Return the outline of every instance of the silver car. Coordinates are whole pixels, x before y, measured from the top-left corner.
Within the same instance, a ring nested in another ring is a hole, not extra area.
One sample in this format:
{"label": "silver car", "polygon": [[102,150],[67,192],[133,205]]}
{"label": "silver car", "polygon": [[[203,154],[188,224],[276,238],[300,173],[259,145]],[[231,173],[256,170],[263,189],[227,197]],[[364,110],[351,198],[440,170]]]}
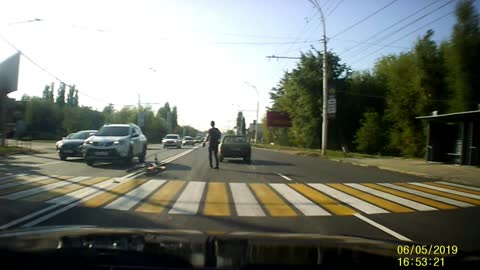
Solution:
{"label": "silver car", "polygon": [[171,147],[175,147],[179,149],[180,149],[182,145],[182,141],[179,135],[177,134],[167,134],[162,141],[163,147],[164,148]]}
{"label": "silver car", "polygon": [[138,157],[140,163],[145,161],[148,142],[146,137],[138,126],[134,124],[106,124],[93,136],[86,140],[83,148],[85,161],[89,166],[93,165],[95,161],[104,161],[123,160],[127,162],[131,161],[133,157]]}

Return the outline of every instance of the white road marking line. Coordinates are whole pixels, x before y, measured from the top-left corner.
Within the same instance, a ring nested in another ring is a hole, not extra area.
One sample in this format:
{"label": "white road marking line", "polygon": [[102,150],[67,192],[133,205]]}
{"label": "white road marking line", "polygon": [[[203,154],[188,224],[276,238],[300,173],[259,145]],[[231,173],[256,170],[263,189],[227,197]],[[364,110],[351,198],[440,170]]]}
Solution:
{"label": "white road marking line", "polygon": [[66,194],[62,196],[51,199],[47,201],[45,203],[61,204],[65,205],[89,195],[95,192],[100,191],[105,191],[108,187],[114,183],[115,183],[115,178],[111,178],[96,184],[92,186],[86,187],[76,191]]}
{"label": "white road marking line", "polygon": [[379,229],[385,232],[398,239],[403,241],[407,241],[411,242],[412,240],[390,229],[362,215],[357,213],[358,214],[354,214],[354,216]]}
{"label": "white road marking line", "polygon": [[461,207],[470,207],[474,206],[474,205],[443,197],[416,190],[408,188],[387,183],[379,183],[379,185],[395,189],[409,193],[431,199],[453,205]]}
{"label": "white road marking line", "polygon": [[198,212],[200,201],[202,197],[204,188],[205,188],[206,182],[190,182],[175,203],[172,208],[169,212],[169,214],[181,214],[194,215]]}
{"label": "white road marking line", "polygon": [[465,185],[453,183],[441,181],[437,182],[438,183],[452,186],[457,187],[459,187],[472,190],[476,191],[480,191],[480,188],[472,186]]}
{"label": "white road marking line", "polygon": [[43,192],[74,183],[90,178],[91,177],[85,177],[79,176],[81,177],[77,177],[70,179],[57,182],[43,186],[38,187],[21,191],[14,193],[1,197],[0,198],[3,198],[12,200],[24,198],[29,196]]}
{"label": "white road marking line", "polygon": [[358,184],[344,184],[354,188],[355,188],[362,191],[394,202],[420,211],[428,211],[439,210],[437,209],[429,206],[413,201],[397,196],[384,192],[380,191]]}
{"label": "white road marking line", "polygon": [[[47,176],[38,176],[40,177],[31,178],[23,180],[20,180],[13,182],[2,184],[0,185],[0,189],[3,189],[16,186],[32,183],[47,179],[50,178]],[[56,176],[50,176],[53,178]]]}
{"label": "white road marking line", "polygon": [[132,190],[126,194],[107,205],[103,208],[109,209],[124,210],[129,210],[154,191],[166,182],[165,180],[151,180]]}
{"label": "white road marking line", "polygon": [[414,183],[409,183],[411,184],[423,187],[440,191],[457,195],[465,197],[467,197],[475,199],[480,199],[480,196],[478,195],[472,194],[454,190],[452,190],[445,188],[429,185],[423,183],[413,182]]}
{"label": "white road marking line", "polygon": [[352,196],[348,194],[342,192],[325,185],[326,184],[318,184],[312,183],[314,184],[307,184],[310,186],[336,199],[350,205],[355,208],[368,214],[390,213],[386,210],[381,208]]}
{"label": "white road marking line", "polygon": [[[47,220],[76,206],[82,204],[82,203],[91,199],[104,192],[106,191],[104,190],[99,190],[101,191],[97,191],[90,195],[79,200],[77,200],[69,204],[46,215],[39,217],[39,218],[32,221],[21,226],[23,228],[30,227],[40,223]],[[109,186],[104,189],[109,189],[114,187],[119,184],[117,183],[112,183]],[[59,205],[55,205],[53,206],[57,206]]]}
{"label": "white road marking line", "polygon": [[331,214],[326,211],[306,198],[302,195],[292,189],[285,184],[270,184],[270,186],[278,192],[287,200],[292,204],[306,216],[328,216]]}
{"label": "white road marking line", "polygon": [[172,162],[172,161],[177,159],[184,155],[185,155],[191,152],[196,149],[191,149],[186,151],[185,151],[173,156],[174,157],[171,157],[161,161],[163,163],[167,163]]}
{"label": "white road marking line", "polygon": [[62,163],[65,161],[55,161],[57,162],[44,163],[32,165],[35,166],[42,166],[55,164]]}
{"label": "white road marking line", "polygon": [[292,179],[280,173],[277,173],[277,175],[278,175],[286,180],[291,181],[292,181]]}
{"label": "white road marking line", "polygon": [[0,176],[0,181],[7,180],[11,179],[12,178],[24,176],[26,176],[26,174],[17,174],[15,175],[8,175],[1,177]]}
{"label": "white road marking line", "polygon": [[59,206],[57,205],[52,205],[50,206],[45,208],[34,212],[23,217],[12,221],[1,226],[0,225],[0,230],[6,229],[11,227],[15,225],[42,214],[45,212],[50,211],[50,210],[55,208]]}
{"label": "white road marking line", "polygon": [[230,188],[232,193],[234,203],[236,211],[238,216],[265,216],[265,214],[255,198],[252,193],[249,189],[246,183],[229,183]]}

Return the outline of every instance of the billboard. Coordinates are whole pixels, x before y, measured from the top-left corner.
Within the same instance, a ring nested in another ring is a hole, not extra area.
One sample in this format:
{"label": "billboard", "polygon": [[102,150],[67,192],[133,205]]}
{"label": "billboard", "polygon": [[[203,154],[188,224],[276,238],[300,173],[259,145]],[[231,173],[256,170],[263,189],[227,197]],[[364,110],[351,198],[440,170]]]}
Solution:
{"label": "billboard", "polygon": [[18,86],[19,65],[20,59],[20,53],[18,52],[11,56],[0,63],[0,91],[7,94],[17,90]]}
{"label": "billboard", "polygon": [[271,112],[267,112],[267,127],[285,128],[290,127],[291,127],[291,120],[287,112],[275,112],[269,111]]}

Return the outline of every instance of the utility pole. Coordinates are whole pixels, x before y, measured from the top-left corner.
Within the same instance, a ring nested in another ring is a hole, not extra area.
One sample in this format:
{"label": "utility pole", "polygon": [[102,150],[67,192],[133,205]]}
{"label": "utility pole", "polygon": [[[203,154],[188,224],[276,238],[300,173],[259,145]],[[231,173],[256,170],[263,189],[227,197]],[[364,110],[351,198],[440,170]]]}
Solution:
{"label": "utility pole", "polygon": [[[323,77],[323,88],[322,111],[322,138],[321,153],[324,157],[326,154],[327,145],[328,139],[328,126],[327,103],[327,98],[328,100],[327,91],[328,86],[327,57],[327,47],[326,28],[324,15],[322,10],[320,6],[316,0],[307,0],[314,5],[314,7],[318,9],[321,16],[321,20],[323,27],[323,40],[322,38],[323,46],[323,59],[322,63]],[[266,57],[270,59],[274,58],[279,59],[301,59],[300,57],[278,56],[273,55]]]}

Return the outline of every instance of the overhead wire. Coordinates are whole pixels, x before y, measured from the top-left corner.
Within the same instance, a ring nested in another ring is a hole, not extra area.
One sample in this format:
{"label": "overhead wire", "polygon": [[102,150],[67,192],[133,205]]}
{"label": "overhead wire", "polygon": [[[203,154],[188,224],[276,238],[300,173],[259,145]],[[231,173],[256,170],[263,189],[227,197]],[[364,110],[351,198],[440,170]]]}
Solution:
{"label": "overhead wire", "polygon": [[329,11],[328,12],[326,16],[324,17],[328,18],[330,15],[334,14],[333,13],[344,0],[339,0],[335,6]]}
{"label": "overhead wire", "polygon": [[336,37],[348,31],[364,22],[370,18],[374,16],[385,9],[397,2],[399,0],[393,0],[386,5],[377,10],[360,20],[342,30],[330,37],[332,38]]}
{"label": "overhead wire", "polygon": [[[394,30],[382,36],[371,42],[376,44],[393,36],[397,34],[402,30],[429,16],[434,13],[446,6],[454,2],[456,0],[449,0],[449,1],[434,9],[406,24],[397,29]],[[363,53],[373,47],[371,46],[365,46],[351,52],[351,54],[355,56],[353,57],[357,57],[359,56],[361,52]],[[345,58],[345,53],[341,56]],[[388,27],[388,29],[386,28],[387,30],[393,27]],[[420,10],[422,10],[427,7],[425,7]],[[417,13],[419,12],[415,12],[415,14]],[[407,17],[411,17],[411,15]]]}
{"label": "overhead wire", "polygon": [[359,61],[369,57],[370,56],[382,50],[388,46],[389,46],[410,35],[415,33],[428,26],[455,13],[455,11],[451,11],[422,26],[391,42],[385,45],[373,52],[364,56],[363,56],[352,63],[356,63]]}

